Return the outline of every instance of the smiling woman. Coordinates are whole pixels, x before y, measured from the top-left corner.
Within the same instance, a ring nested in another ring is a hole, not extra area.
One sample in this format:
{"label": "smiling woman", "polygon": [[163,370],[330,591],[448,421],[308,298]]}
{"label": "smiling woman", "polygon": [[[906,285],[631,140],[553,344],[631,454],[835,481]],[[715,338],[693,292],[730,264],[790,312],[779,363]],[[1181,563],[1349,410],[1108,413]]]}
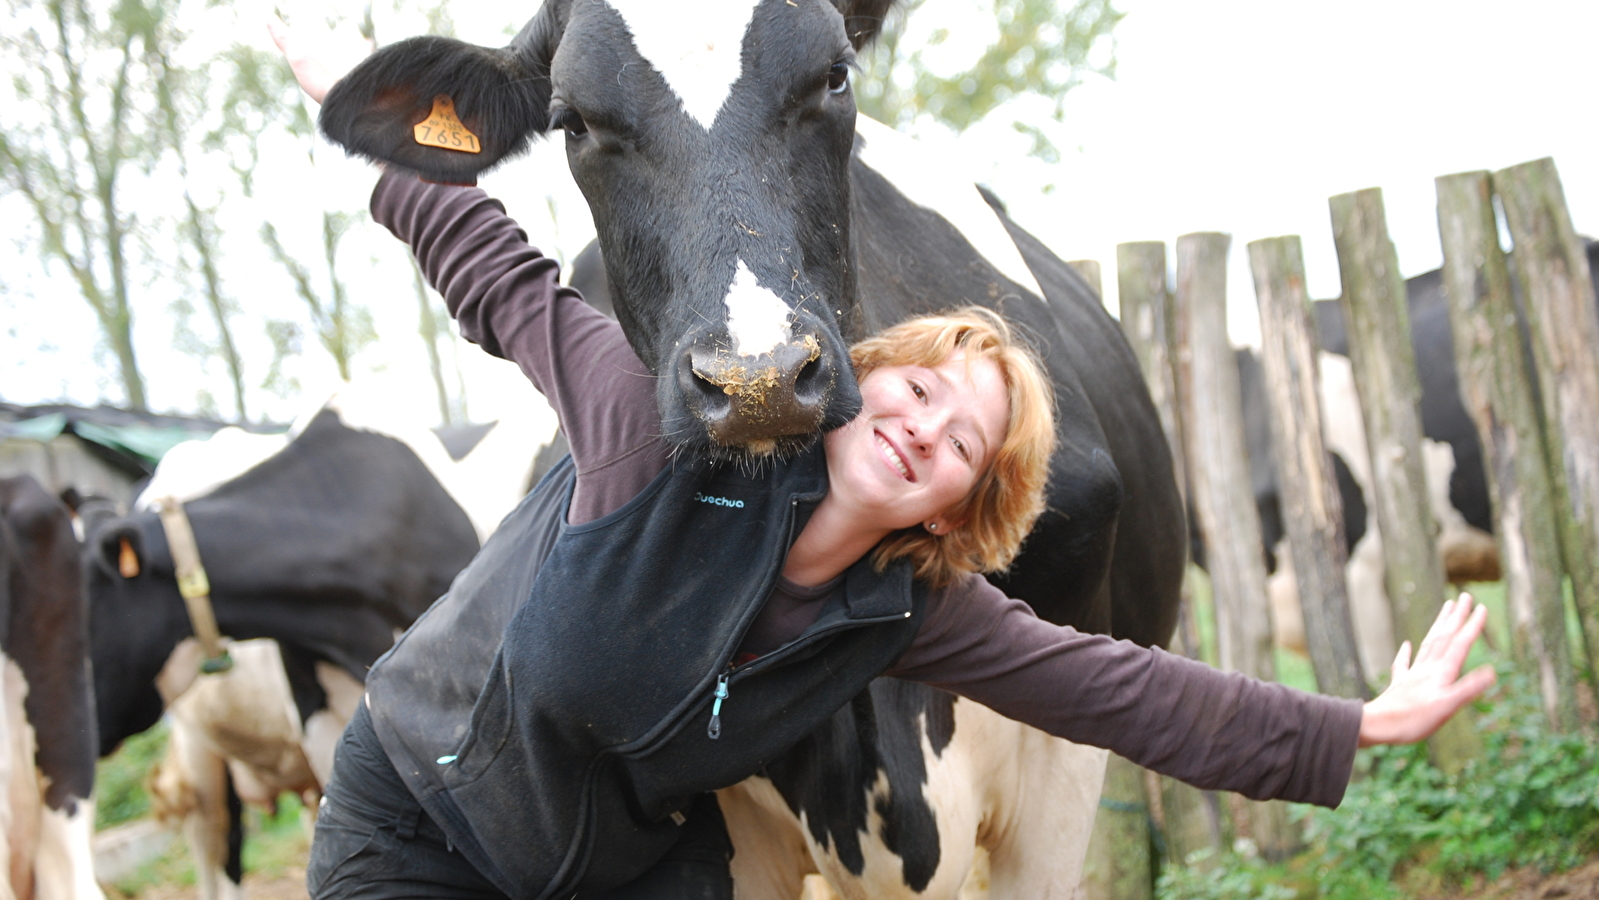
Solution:
{"label": "smiling woman", "polygon": [[[758,774],[773,778],[827,752],[819,730],[859,706],[879,674],[939,688],[1054,736],[1104,749],[1204,787],[1335,806],[1342,795],[1358,741],[1420,739],[1486,686],[1492,675],[1457,676],[1482,621],[1469,602],[1449,607],[1412,667],[1397,666],[1392,688],[1369,706],[1250,681],[1154,650],[1044,621],[977,574],[1007,565],[1041,507],[1052,435],[1050,393],[1039,370],[993,313],[967,310],[910,320],[854,347],[849,396],[834,397],[820,442],[802,434],[784,454],[737,461],[685,446],[655,404],[657,385],[705,387],[698,352],[726,348],[727,333],[630,345],[622,327],[583,304],[498,204],[478,189],[430,185],[391,169],[373,191],[372,215],[408,244],[470,341],[517,363],[557,410],[573,451],[498,528],[450,590],[370,672],[366,702],[346,731],[319,821],[307,878],[314,898],[426,896],[632,898],[731,897],[730,829],[749,842],[753,829],[727,827],[718,794]],[[811,819],[812,853],[860,876],[863,835],[890,845],[892,885],[926,897],[953,897],[965,876],[961,847],[891,832],[924,791],[913,782],[883,795],[827,785],[830,806],[870,803],[882,827]],[[843,259],[843,229],[744,243],[759,235],[716,208],[680,211],[727,227],[703,232],[729,252],[686,268],[713,312],[741,264],[799,298],[817,297],[789,263],[794,258]],[[574,171],[605,154],[637,167],[644,134],[693,137],[694,162],[731,178],[716,156],[739,138],[710,139],[676,107],[627,136],[586,108],[589,134],[567,145]],[[847,160],[853,109],[827,76],[840,48],[823,41],[793,57],[818,77],[783,113],[821,120],[822,141]],[[1103,751],[1048,741],[1061,764],[1034,790],[1094,798],[1103,775]],[[827,4],[766,2],[750,27],[815,18],[827,40],[846,47],[845,15]],[[1016,896],[1059,896],[1075,889],[1075,861],[1037,875],[1049,853],[1010,846],[1039,888]],[[416,82],[415,72],[383,54],[328,94],[330,109],[373,88],[373,71]],[[671,238],[649,207],[596,212],[601,232],[625,224],[647,242]],[[576,1],[545,7],[566,14],[566,32],[619,27],[614,5]],[[603,68],[615,43],[555,57]],[[746,170],[730,190],[741,198],[767,191],[761,172]],[[785,327],[804,350],[803,315],[817,312],[800,301]],[[952,712],[938,743],[975,740]],[[550,11],[522,33],[534,44],[555,18]],[[652,268],[632,284],[647,298],[661,274]],[[649,88],[651,68],[629,63],[629,77]],[[777,60],[796,43],[771,39],[765,49]],[[795,896],[799,885],[771,884],[770,896]],[[979,824],[961,822],[966,854]],[[660,182],[658,202],[681,205]],[[642,304],[628,315],[666,315]]]}
{"label": "smiling woman", "polygon": [[[830,491],[790,553],[783,575],[801,584],[823,583],[873,548],[879,566],[906,556],[918,577],[941,586],[966,573],[1003,571],[1010,564],[1044,506],[1043,492],[1055,440],[1051,388],[1036,359],[1012,338],[1008,324],[991,310],[973,307],[902,323],[854,345],[850,355],[861,385],[863,412],[849,424],[825,435]],[[823,540],[837,545],[831,553],[817,545]]]}

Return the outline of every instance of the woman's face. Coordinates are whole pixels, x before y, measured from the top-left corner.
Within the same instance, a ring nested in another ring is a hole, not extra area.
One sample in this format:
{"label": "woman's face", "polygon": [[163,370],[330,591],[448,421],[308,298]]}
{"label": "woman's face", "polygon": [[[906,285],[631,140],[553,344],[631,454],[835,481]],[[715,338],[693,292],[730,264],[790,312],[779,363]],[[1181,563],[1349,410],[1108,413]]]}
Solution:
{"label": "woman's face", "polygon": [[874,369],[860,382],[863,410],[851,423],[824,436],[831,492],[861,515],[864,526],[896,530],[934,521],[941,532],[961,524],[945,517],[954,505],[965,498],[1004,440],[1009,413],[1007,388],[998,364],[981,357],[968,364],[964,351],[957,351],[938,366],[893,366]]}

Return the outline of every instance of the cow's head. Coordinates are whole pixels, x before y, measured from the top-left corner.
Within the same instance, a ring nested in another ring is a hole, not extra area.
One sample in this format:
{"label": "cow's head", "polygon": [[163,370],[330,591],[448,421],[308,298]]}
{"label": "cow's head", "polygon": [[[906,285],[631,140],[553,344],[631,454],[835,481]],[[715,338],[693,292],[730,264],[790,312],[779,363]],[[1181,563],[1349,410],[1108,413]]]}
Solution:
{"label": "cow's head", "polygon": [[[590,203],[620,321],[640,358],[659,376],[658,396],[665,434],[685,448],[714,453],[738,448],[761,454],[794,445],[852,418],[860,404],[847,356],[847,337],[856,336],[854,271],[851,263],[848,171],[856,110],[850,84],[854,51],[874,36],[892,0],[720,0],[686,6],[653,0],[549,0],[507,48],[487,49],[432,36],[386,46],[338,83],[325,101],[322,130],[354,153],[407,168],[432,181],[467,182],[544,131],[563,130],[572,174]],[[436,135],[438,98],[445,98],[481,152],[448,149],[423,141],[421,127]]]}
{"label": "cow's head", "polygon": [[109,755],[127,738],[156,724],[165,708],[156,683],[171,650],[189,633],[186,615],[161,529],[154,515],[147,515],[105,520],[87,536],[83,548],[83,572],[89,600],[90,650],[93,671],[100,756]]}

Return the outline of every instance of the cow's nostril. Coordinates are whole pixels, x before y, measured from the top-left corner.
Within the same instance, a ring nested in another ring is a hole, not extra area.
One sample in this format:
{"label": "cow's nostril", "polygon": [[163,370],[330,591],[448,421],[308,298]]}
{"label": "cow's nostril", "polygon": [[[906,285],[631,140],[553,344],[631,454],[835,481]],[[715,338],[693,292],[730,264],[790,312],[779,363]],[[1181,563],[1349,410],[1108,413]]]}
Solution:
{"label": "cow's nostril", "polygon": [[679,388],[690,405],[701,417],[719,417],[726,414],[731,403],[731,399],[724,387],[713,382],[695,363],[694,354],[685,354],[678,369],[677,377]]}
{"label": "cow's nostril", "polygon": [[804,362],[796,375],[794,383],[794,394],[797,402],[805,406],[818,405],[824,403],[832,385],[831,366],[827,364],[826,354],[819,354]]}

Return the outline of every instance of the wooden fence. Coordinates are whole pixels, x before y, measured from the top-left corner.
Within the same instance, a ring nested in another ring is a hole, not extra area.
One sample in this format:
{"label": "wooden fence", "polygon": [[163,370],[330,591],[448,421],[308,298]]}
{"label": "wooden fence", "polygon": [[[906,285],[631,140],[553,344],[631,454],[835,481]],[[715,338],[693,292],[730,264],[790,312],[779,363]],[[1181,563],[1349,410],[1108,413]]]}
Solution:
{"label": "wooden fence", "polygon": [[[1572,644],[1584,647],[1591,672],[1599,655],[1599,319],[1584,245],[1572,228],[1553,160],[1542,159],[1495,172],[1471,172],[1437,178],[1438,217],[1445,258],[1443,276],[1462,398],[1481,439],[1505,581],[1513,659],[1536,676],[1551,727],[1579,728]],[[1168,289],[1165,244],[1148,242],[1119,245],[1117,267],[1122,326],[1144,370],[1207,551],[1220,666],[1273,679],[1261,533],[1241,426],[1238,362],[1225,333],[1227,234],[1192,234],[1177,238],[1175,292]],[[1393,635],[1418,645],[1447,595],[1424,472],[1419,390],[1405,287],[1387,230],[1380,190],[1332,196],[1329,205],[1344,294],[1339,298],[1370,459],[1372,495],[1365,498],[1380,536]],[[1312,668],[1323,693],[1368,698],[1384,673],[1363,671],[1345,576],[1344,523],[1318,390],[1320,348],[1305,284],[1300,239],[1294,236],[1254,241],[1247,249],[1260,310],[1263,367],[1282,514]],[[1152,896],[1151,857],[1128,846],[1164,846],[1167,864],[1182,864],[1195,850],[1219,846],[1225,835],[1250,837],[1268,857],[1293,852],[1296,838],[1278,805],[1226,800],[1112,766],[1087,870],[1085,897],[1127,900]],[[1433,761],[1454,771],[1482,750],[1468,717],[1460,715],[1428,744]],[[1174,651],[1197,654],[1191,611],[1186,609]],[[1581,635],[1568,635],[1562,586],[1571,583]],[[1496,197],[1515,247],[1511,264],[1500,249]]]}

